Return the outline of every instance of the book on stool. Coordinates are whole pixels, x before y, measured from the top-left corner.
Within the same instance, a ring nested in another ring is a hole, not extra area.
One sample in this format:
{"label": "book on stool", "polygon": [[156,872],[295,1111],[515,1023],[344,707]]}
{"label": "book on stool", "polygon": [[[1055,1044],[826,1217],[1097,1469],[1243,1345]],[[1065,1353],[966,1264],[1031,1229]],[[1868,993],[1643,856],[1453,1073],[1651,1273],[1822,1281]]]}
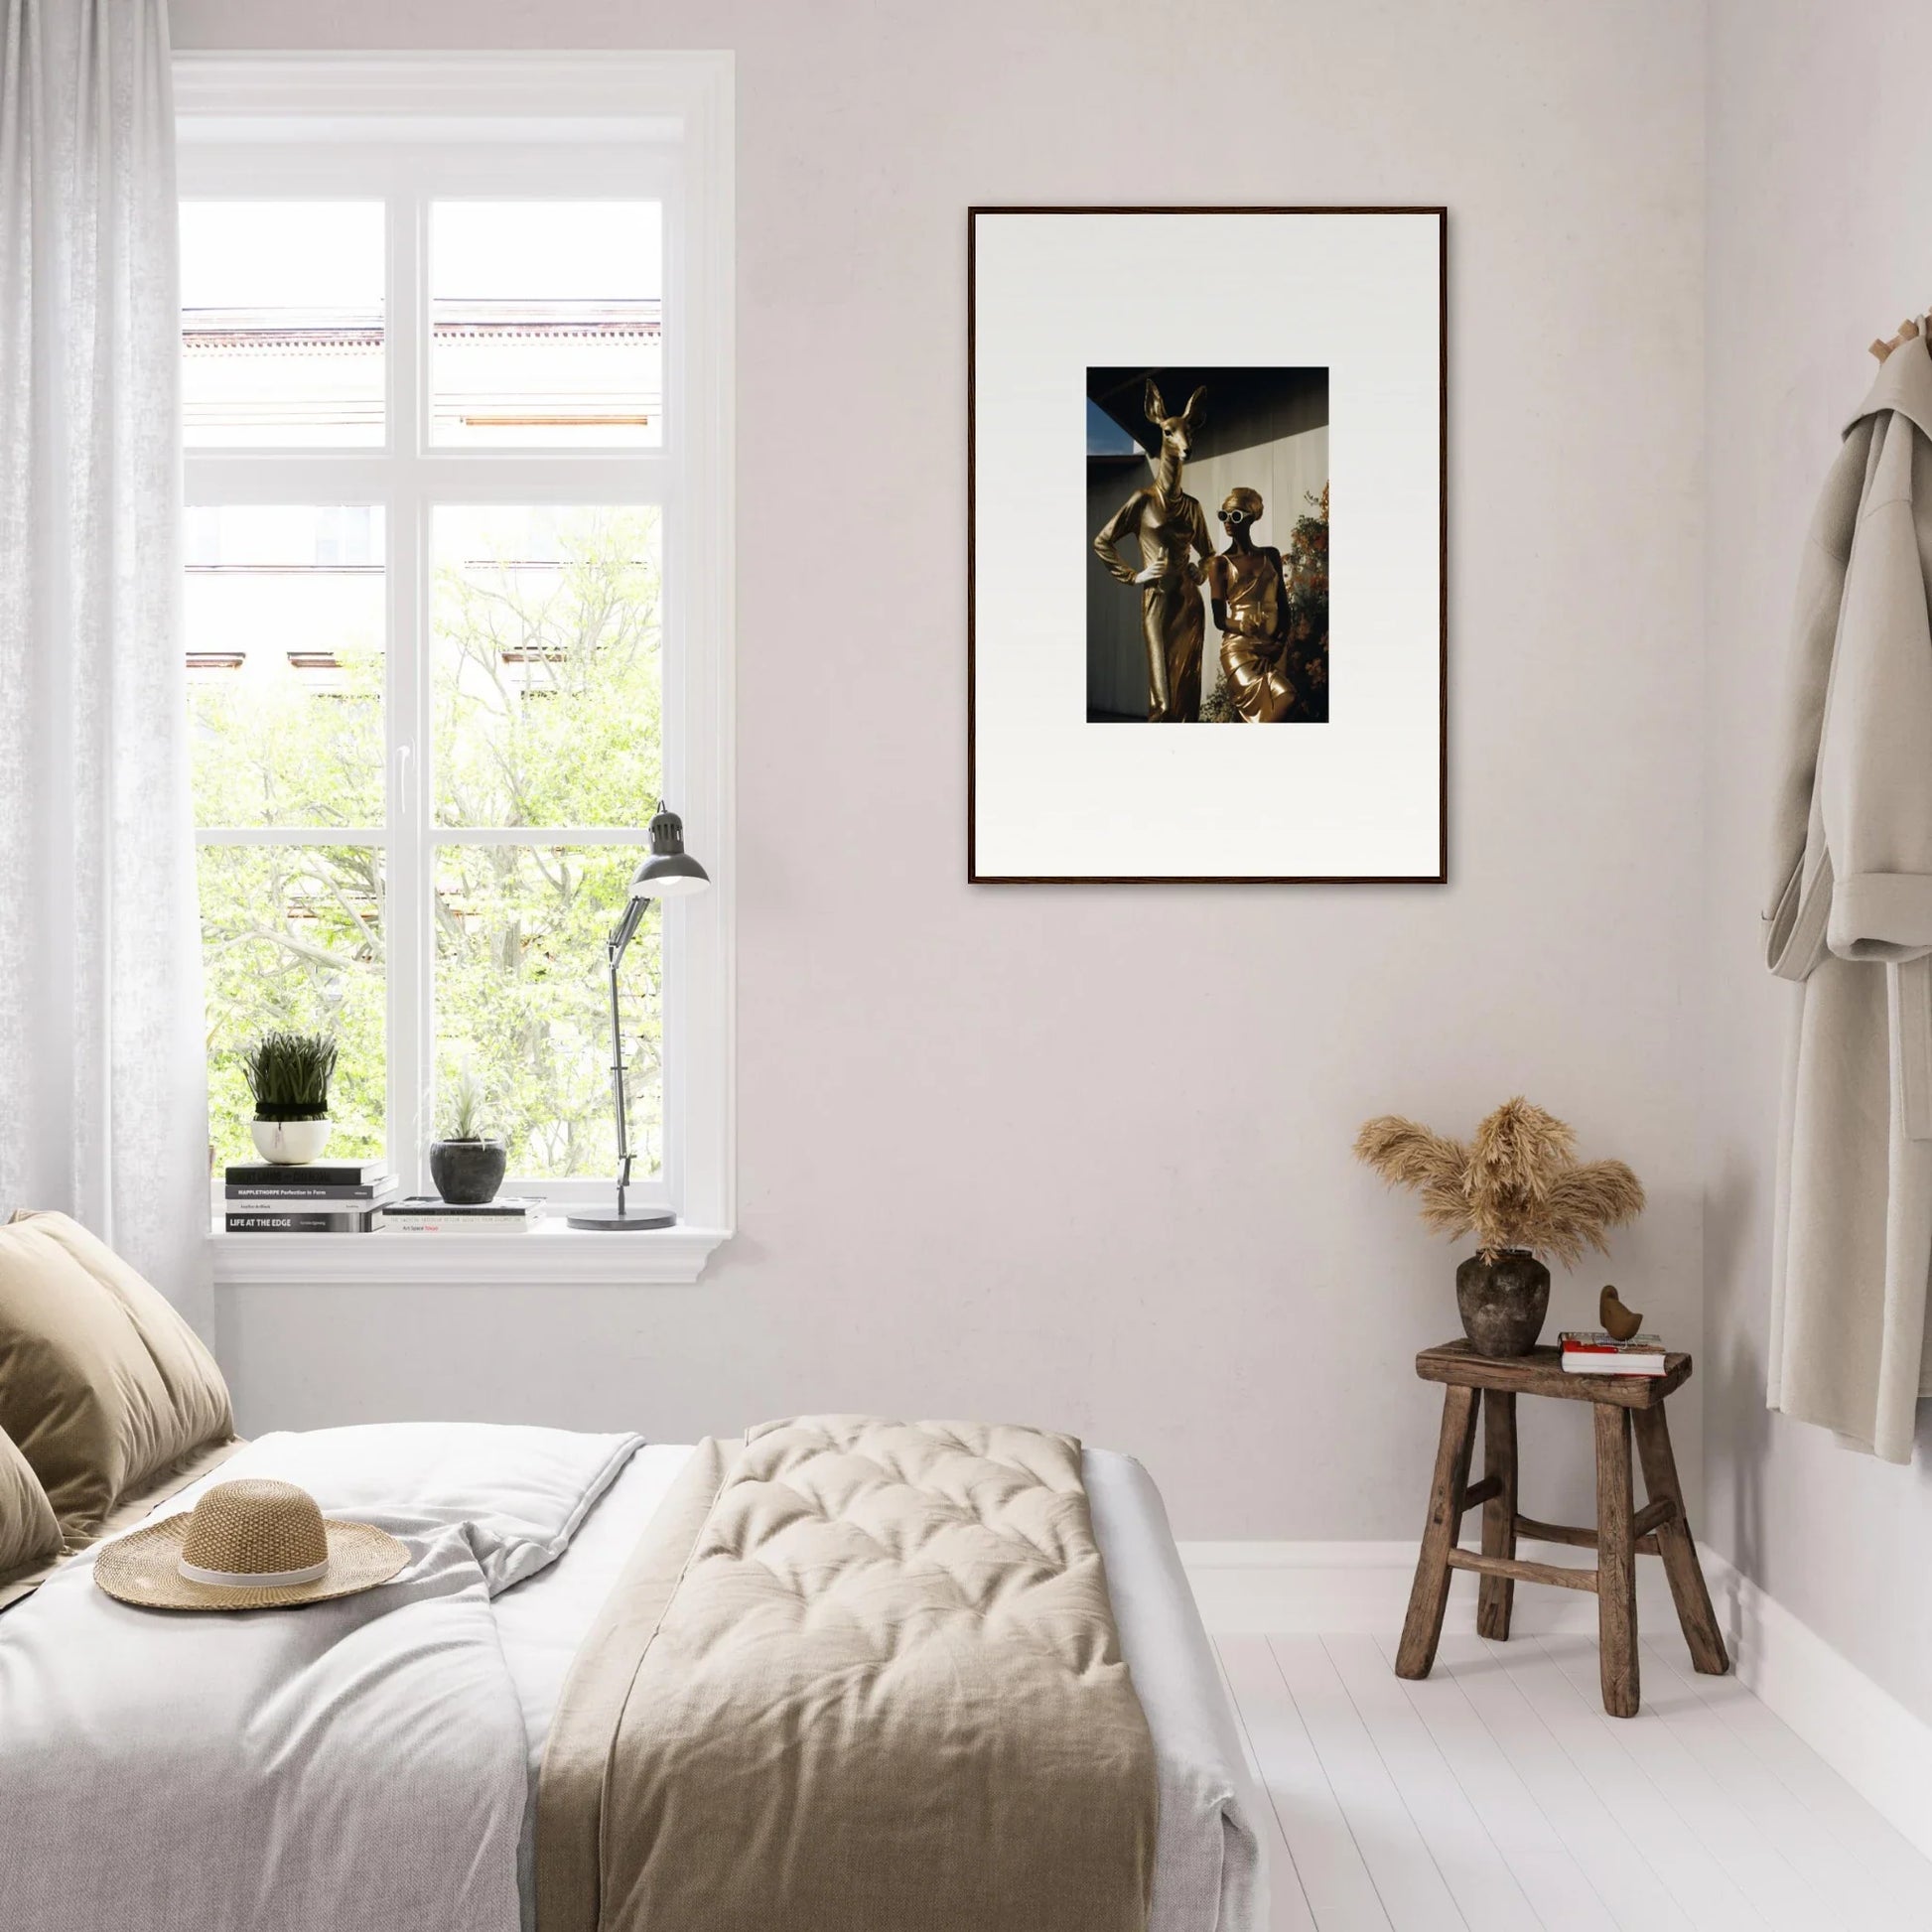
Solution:
{"label": "book on stool", "polygon": [[1644,1331],[1620,1341],[1604,1330],[1579,1331],[1567,1330],[1560,1333],[1562,1365],[1567,1373],[1583,1374],[1663,1376],[1666,1364],[1664,1344],[1658,1335]]}

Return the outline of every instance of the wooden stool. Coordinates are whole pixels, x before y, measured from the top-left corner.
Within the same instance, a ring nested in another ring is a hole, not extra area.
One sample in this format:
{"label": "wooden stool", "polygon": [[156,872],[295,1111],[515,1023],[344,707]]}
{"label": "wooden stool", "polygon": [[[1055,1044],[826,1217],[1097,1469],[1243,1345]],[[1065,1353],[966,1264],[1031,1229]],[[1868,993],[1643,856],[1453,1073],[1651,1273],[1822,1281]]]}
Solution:
{"label": "wooden stool", "polygon": [[[1623,1718],[1636,1715],[1640,1704],[1634,1555],[1660,1555],[1696,1670],[1724,1675],[1729,1667],[1689,1526],[1663,1407],[1666,1397],[1693,1373],[1689,1354],[1670,1353],[1661,1377],[1608,1377],[1566,1373],[1558,1348],[1540,1347],[1525,1357],[1500,1359],[1478,1355],[1464,1339],[1420,1352],[1418,1376],[1448,1385],[1425,1535],[1395,1669],[1400,1678],[1428,1676],[1440,1641],[1452,1570],[1469,1570],[1479,1575],[1478,1632],[1486,1638],[1507,1639],[1516,1581],[1546,1584],[1597,1593],[1602,1700],[1606,1713]],[[1518,1512],[1515,1399],[1519,1393],[1587,1401],[1593,1406],[1597,1524],[1593,1529],[1540,1522]],[[1594,1569],[1516,1560],[1517,1536],[1597,1550]],[[1483,1508],[1481,1554],[1458,1546],[1462,1514],[1479,1502]],[[1479,1390],[1484,1423],[1485,1471],[1478,1482],[1468,1481]],[[1648,1501],[1633,1512],[1630,1447],[1633,1424]]]}

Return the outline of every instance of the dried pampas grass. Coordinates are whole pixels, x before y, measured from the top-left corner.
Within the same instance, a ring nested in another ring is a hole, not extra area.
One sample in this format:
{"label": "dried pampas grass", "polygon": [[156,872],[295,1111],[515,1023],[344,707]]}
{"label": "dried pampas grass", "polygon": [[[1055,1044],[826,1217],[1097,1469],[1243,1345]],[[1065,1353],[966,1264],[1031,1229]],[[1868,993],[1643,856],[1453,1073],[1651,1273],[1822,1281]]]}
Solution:
{"label": "dried pampas grass", "polygon": [[1483,1120],[1467,1145],[1398,1116],[1382,1116],[1364,1123],[1354,1143],[1354,1154],[1390,1183],[1418,1192],[1426,1226],[1450,1237],[1473,1234],[1485,1259],[1514,1247],[1554,1256],[1574,1267],[1587,1246],[1606,1252],[1606,1230],[1634,1218],[1645,1205],[1644,1189],[1633,1172],[1620,1161],[1576,1162],[1574,1132],[1567,1124],[1518,1095]]}
{"label": "dried pampas grass", "polygon": [[1468,1209],[1465,1181],[1472,1151],[1463,1143],[1436,1133],[1402,1117],[1384,1116],[1366,1122],[1355,1139],[1355,1156],[1376,1170],[1388,1182],[1405,1186],[1420,1194],[1425,1224],[1448,1235],[1466,1230]]}

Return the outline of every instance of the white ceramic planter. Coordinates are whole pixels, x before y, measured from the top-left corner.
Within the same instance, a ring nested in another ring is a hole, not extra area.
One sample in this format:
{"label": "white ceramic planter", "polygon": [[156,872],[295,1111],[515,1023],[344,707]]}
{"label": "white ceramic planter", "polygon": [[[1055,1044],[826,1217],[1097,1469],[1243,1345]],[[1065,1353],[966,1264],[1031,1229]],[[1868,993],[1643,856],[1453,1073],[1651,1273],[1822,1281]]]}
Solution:
{"label": "white ceramic planter", "polygon": [[251,1123],[251,1134],[259,1154],[269,1163],[294,1166],[314,1162],[324,1152],[331,1134],[332,1122],[327,1119],[268,1121],[257,1119]]}

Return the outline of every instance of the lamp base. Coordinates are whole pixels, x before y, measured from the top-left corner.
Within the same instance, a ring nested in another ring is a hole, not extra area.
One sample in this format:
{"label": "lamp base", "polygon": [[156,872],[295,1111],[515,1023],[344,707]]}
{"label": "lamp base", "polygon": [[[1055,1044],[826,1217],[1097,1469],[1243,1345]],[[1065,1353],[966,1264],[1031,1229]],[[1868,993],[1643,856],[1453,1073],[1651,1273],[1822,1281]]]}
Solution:
{"label": "lamp base", "polygon": [[621,1213],[615,1207],[591,1207],[590,1211],[563,1216],[566,1227],[579,1227],[600,1233],[618,1234],[647,1227],[676,1227],[679,1218],[666,1207],[632,1207]]}
{"label": "lamp base", "polygon": [[628,1231],[666,1228],[675,1224],[677,1216],[669,1210],[621,1211],[613,1208],[591,1210],[566,1216],[569,1228],[593,1231]]}

